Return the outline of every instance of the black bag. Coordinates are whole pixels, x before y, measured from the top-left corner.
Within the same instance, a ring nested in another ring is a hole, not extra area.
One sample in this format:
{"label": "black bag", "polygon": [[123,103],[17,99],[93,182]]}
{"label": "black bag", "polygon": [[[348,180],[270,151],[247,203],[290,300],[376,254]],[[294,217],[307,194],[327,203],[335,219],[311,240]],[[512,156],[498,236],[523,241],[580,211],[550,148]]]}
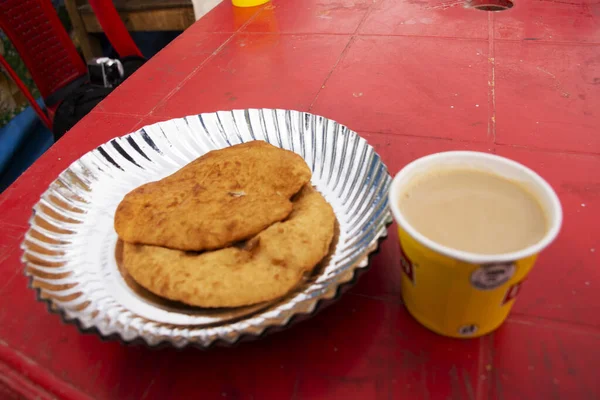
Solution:
{"label": "black bag", "polygon": [[55,142],[58,140],[80,120],[86,115],[101,101],[105,98],[120,84],[130,76],[140,67],[145,63],[146,59],[136,56],[131,56],[120,59],[123,66],[124,74],[123,79],[118,82],[112,87],[105,87],[91,82],[87,79],[74,82],[65,88],[66,92],[61,93],[64,97],[61,102],[56,111],[53,123],[53,134]]}

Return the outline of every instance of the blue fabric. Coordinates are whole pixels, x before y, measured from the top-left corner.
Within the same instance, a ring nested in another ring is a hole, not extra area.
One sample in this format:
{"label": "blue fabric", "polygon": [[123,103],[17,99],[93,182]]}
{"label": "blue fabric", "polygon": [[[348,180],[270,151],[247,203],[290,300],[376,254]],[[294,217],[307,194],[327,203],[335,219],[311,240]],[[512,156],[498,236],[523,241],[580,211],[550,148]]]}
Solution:
{"label": "blue fabric", "polygon": [[[29,107],[15,117],[6,125],[0,129],[0,193],[22,174],[27,168],[53,144],[53,136],[51,131],[45,127],[32,108]],[[44,107],[42,99],[36,100],[40,106]]]}

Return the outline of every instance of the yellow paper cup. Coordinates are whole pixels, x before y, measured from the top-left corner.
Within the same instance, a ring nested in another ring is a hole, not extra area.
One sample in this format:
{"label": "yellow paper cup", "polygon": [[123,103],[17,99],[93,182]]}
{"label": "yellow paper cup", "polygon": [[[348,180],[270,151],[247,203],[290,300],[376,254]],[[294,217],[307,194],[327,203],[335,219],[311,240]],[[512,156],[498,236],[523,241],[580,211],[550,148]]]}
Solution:
{"label": "yellow paper cup", "polygon": [[[414,318],[431,330],[442,335],[461,338],[482,336],[496,329],[505,320],[524,281],[535,262],[537,255],[555,239],[559,232],[562,222],[562,209],[557,195],[546,181],[530,169],[516,162],[499,156],[476,152],[457,151],[433,154],[419,159],[405,166],[393,179],[389,195],[389,203],[398,227],[401,250],[402,280],[402,294],[405,305]],[[456,250],[436,243],[419,233],[409,224],[399,208],[398,201],[403,188],[416,177],[429,171],[444,168],[466,167],[496,174],[523,185],[537,198],[548,219],[548,232],[538,243],[516,252],[493,255],[483,255]]]}
{"label": "yellow paper cup", "polygon": [[232,0],[232,4],[237,7],[253,7],[261,5],[266,3],[270,0]]}

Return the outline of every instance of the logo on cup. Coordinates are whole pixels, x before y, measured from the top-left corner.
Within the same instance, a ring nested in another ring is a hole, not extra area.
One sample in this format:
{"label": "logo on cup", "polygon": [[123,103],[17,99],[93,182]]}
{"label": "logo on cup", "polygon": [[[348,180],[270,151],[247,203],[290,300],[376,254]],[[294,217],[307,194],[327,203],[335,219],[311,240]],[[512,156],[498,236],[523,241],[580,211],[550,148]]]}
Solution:
{"label": "logo on cup", "polygon": [[476,333],[478,329],[477,325],[471,324],[469,325],[465,325],[459,328],[459,331],[458,331],[460,335],[467,336],[472,335]]}
{"label": "logo on cup", "polygon": [[507,291],[502,301],[501,305],[503,305],[507,303],[512,300],[514,300],[520,291],[521,288],[524,281],[524,280],[521,281],[516,283],[510,286]]}
{"label": "logo on cup", "polygon": [[414,268],[412,263],[408,257],[406,255],[401,246],[400,248],[400,258],[402,270],[413,284],[413,286],[415,282],[414,273]]}
{"label": "logo on cup", "polygon": [[510,262],[511,263],[493,264],[483,265],[472,273],[471,278],[471,284],[476,288],[482,290],[491,290],[500,287],[512,277],[515,271],[515,267],[514,263]]}

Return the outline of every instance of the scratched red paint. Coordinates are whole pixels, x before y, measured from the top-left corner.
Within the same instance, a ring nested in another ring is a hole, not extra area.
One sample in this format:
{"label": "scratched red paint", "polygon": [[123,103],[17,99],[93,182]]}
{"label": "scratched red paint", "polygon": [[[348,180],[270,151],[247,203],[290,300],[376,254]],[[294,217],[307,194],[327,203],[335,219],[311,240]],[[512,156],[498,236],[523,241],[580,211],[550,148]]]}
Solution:
{"label": "scratched red paint", "polygon": [[[212,399],[391,399],[600,399],[597,374],[600,364],[600,226],[600,143],[596,134],[598,125],[600,44],[599,3],[595,1],[516,1],[512,10],[494,14],[462,8],[461,1],[405,0],[357,1],[278,1],[252,9],[233,9],[226,0],[153,59],[52,148],[0,198],[0,398],[133,399],[195,398]],[[411,160],[434,152],[457,149],[492,152],[518,160],[540,172],[556,189],[564,206],[565,224],[559,239],[542,256],[517,297],[513,313],[504,326],[488,337],[463,341],[441,338],[422,327],[406,312],[399,297],[401,270],[395,226],[373,262],[372,268],[341,300],[314,318],[284,332],[231,349],[173,351],[128,347],[77,332],[73,326],[65,325],[36,301],[21,270],[19,246],[33,205],[48,184],[77,157],[110,138],[163,119],[222,108],[263,106],[297,108],[333,117],[355,129],[374,145],[393,174]]]}

